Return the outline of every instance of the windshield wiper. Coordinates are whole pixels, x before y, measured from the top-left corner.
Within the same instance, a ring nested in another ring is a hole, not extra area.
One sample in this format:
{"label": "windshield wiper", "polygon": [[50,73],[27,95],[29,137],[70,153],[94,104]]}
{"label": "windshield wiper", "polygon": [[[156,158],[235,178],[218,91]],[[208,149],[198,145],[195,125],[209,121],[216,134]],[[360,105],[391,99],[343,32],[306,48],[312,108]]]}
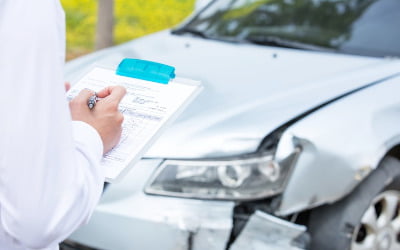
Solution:
{"label": "windshield wiper", "polygon": [[178,34],[176,35],[186,34],[190,34],[198,37],[205,38],[210,38],[204,32],[194,29],[186,27],[181,27],[183,28],[176,29],[172,31],[172,34]]}
{"label": "windshield wiper", "polygon": [[327,48],[310,44],[307,44],[299,42],[284,39],[279,37],[271,36],[249,36],[239,41],[250,43],[262,45],[266,45],[278,47],[299,49],[317,51],[325,51],[334,52],[334,50],[332,49]]}

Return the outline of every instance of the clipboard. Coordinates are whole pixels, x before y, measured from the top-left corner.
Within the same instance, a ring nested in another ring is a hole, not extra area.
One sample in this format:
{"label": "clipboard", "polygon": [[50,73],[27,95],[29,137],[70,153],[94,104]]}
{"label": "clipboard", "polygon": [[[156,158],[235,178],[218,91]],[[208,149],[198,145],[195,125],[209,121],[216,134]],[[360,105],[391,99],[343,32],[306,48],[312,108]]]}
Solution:
{"label": "clipboard", "polygon": [[98,91],[107,86],[116,85],[122,85],[127,89],[127,93],[120,103],[119,109],[124,116],[123,129],[121,139],[118,145],[109,152],[104,155],[101,164],[105,169],[106,175],[106,182],[118,182],[142,157],[145,153],[163,132],[184,110],[195,98],[199,94],[203,88],[201,82],[183,78],[179,78],[175,76],[175,68],[171,66],[154,62],[136,59],[127,58],[122,60],[116,69],[94,66],[70,88],[67,94],[67,98],[71,99],[77,95],[82,89],[87,88]]}

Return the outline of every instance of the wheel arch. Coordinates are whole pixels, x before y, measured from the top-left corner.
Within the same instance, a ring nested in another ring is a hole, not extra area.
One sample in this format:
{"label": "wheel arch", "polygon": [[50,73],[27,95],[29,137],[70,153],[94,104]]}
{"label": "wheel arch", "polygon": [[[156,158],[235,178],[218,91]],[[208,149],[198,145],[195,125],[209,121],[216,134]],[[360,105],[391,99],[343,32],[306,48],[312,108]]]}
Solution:
{"label": "wheel arch", "polygon": [[400,143],[394,146],[387,152],[385,156],[391,156],[400,160]]}

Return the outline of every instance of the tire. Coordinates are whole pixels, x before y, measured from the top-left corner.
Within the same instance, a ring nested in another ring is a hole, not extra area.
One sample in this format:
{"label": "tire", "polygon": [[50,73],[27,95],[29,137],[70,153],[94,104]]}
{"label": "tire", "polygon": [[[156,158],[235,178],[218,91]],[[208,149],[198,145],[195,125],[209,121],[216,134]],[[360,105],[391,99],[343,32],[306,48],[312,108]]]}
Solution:
{"label": "tire", "polygon": [[400,195],[400,161],[392,157],[386,157],[380,164],[378,168],[367,177],[347,196],[341,200],[333,204],[321,206],[311,211],[309,219],[309,231],[311,238],[310,250],[400,250],[400,215],[399,211]]}

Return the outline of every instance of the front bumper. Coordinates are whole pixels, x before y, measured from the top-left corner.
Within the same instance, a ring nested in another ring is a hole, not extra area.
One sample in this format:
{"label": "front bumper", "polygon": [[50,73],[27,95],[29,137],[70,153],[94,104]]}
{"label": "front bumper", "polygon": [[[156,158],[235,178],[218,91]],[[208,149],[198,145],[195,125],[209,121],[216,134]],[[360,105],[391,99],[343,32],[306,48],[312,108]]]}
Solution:
{"label": "front bumper", "polygon": [[[120,183],[109,185],[88,224],[76,231],[68,240],[93,248],[114,250],[135,249],[158,250],[178,250],[182,249],[201,250],[225,250],[229,244],[231,250],[244,249],[301,249],[291,246],[292,240],[304,232],[305,228],[298,226],[268,215],[259,211],[252,215],[244,228],[235,241],[230,242],[231,232],[234,226],[233,217],[235,203],[224,201],[210,201],[146,195],[143,191],[146,182],[155,169],[161,164],[161,160],[147,159],[139,162]],[[243,248],[244,244],[253,248]]]}

